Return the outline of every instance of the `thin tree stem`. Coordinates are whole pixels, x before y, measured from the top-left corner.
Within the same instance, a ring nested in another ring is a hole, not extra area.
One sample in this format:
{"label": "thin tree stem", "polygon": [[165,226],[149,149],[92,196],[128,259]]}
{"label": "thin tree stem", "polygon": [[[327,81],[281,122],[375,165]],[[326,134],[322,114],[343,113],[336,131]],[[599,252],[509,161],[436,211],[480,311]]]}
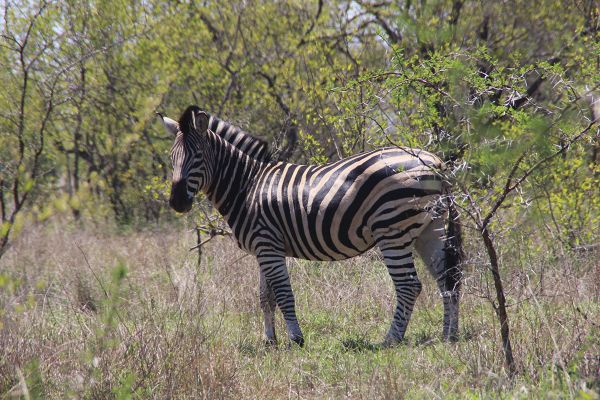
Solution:
{"label": "thin tree stem", "polygon": [[500,329],[506,365],[507,368],[511,377],[516,374],[516,368],[510,338],[510,334],[509,321],[506,306],[506,300],[502,281],[499,270],[499,266],[497,254],[488,228],[484,228],[481,233],[488,255],[490,261],[492,274],[495,288],[498,305],[494,308],[497,314],[500,324]]}

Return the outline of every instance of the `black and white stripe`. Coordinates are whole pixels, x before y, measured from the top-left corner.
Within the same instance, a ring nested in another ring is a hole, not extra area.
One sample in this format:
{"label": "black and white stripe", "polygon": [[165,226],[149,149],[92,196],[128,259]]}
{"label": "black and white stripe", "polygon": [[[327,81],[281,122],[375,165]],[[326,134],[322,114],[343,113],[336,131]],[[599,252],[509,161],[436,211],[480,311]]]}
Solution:
{"label": "black and white stripe", "polygon": [[[266,162],[271,161],[272,155],[268,143],[264,140],[248,133],[237,127],[212,115],[207,114],[209,117],[209,129],[223,139],[228,142],[250,157],[256,160]],[[156,113],[161,117],[165,126],[170,133],[175,136],[180,131],[179,122],[164,116],[160,113]]]}
{"label": "black and white stripe", "polygon": [[249,156],[209,129],[212,123],[209,116],[193,105],[184,112],[172,152],[174,171],[170,204],[177,211],[184,212],[191,208],[193,195],[202,190],[227,221],[241,248],[257,257],[260,267],[260,299],[265,318],[265,332],[268,340],[275,343],[274,312],[277,305],[285,318],[290,339],[302,345],[303,337],[296,317],[294,297],[285,261],[286,256],[315,260],[341,260],[358,255],[377,245],[381,251],[396,289],[397,304],[392,323],[384,343],[389,345],[399,342],[404,336],[415,301],[422,287],[413,263],[413,253],[417,250],[436,279],[444,300],[444,338],[455,338],[458,332],[458,299],[460,280],[460,237],[446,184],[438,173],[443,167],[442,161],[431,153],[416,149],[387,148],[356,155],[336,162],[320,166],[261,161]]}
{"label": "black and white stripe", "polygon": [[231,144],[250,157],[260,161],[270,161],[272,157],[268,144],[265,140],[258,138],[227,122],[220,119],[213,115],[209,115],[209,129],[216,134]]}

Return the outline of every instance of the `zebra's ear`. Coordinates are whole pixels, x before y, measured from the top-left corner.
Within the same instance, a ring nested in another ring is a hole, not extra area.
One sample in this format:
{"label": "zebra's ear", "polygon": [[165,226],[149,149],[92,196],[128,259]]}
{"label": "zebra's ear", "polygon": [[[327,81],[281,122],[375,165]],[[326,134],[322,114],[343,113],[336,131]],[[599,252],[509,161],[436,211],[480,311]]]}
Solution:
{"label": "zebra's ear", "polygon": [[208,127],[208,123],[209,117],[205,112],[201,111],[199,107],[192,105],[187,108],[182,115],[179,121],[179,126],[185,137],[186,136],[195,131],[202,134],[206,133]]}
{"label": "zebra's ear", "polygon": [[176,136],[179,131],[179,126],[178,122],[170,118],[169,118],[158,112],[155,113],[161,118],[161,119],[165,128],[170,135]]}
{"label": "zebra's ear", "polygon": [[199,132],[203,134],[207,132],[209,124],[209,117],[207,113],[203,111],[199,111],[195,113],[195,126],[198,131]]}

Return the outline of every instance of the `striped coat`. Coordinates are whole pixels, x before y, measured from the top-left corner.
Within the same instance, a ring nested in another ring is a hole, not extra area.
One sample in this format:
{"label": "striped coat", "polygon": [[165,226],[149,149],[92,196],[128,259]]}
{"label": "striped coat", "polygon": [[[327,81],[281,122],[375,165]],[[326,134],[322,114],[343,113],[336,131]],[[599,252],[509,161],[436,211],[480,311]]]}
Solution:
{"label": "striped coat", "polygon": [[295,312],[294,298],[285,261],[286,256],[315,260],[341,260],[358,255],[377,245],[381,251],[396,289],[397,304],[393,319],[383,344],[392,345],[403,339],[415,301],[422,287],[413,263],[413,252],[419,253],[436,279],[444,300],[444,338],[456,338],[458,331],[458,293],[460,281],[460,237],[447,186],[439,173],[444,167],[441,160],[433,154],[417,149],[387,148],[356,155],[330,164],[315,166],[266,161],[251,157],[244,149],[213,132],[210,117],[193,105],[185,111],[173,132],[177,136],[172,150],[173,176],[170,205],[179,212],[190,211],[195,193],[202,191],[225,218],[241,248],[257,257],[261,277],[260,299],[265,318],[265,334],[269,342],[275,342],[274,312],[277,306],[283,313],[290,339],[302,345],[303,337]]}

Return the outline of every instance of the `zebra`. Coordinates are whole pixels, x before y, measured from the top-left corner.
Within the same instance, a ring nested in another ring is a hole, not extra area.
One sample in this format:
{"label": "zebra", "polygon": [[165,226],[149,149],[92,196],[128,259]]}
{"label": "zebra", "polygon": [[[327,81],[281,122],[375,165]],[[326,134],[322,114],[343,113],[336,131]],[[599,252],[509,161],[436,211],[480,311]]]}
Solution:
{"label": "zebra", "polygon": [[461,238],[457,212],[452,202],[449,185],[442,175],[443,163],[437,156],[420,149],[384,148],[362,153],[324,165],[303,165],[284,162],[262,161],[251,157],[211,130],[211,117],[196,106],[189,106],[176,124],[165,123],[165,128],[176,137],[171,152],[173,172],[169,204],[176,212],[188,212],[192,207],[194,196],[201,190],[228,222],[239,247],[257,258],[260,273],[259,298],[264,318],[264,333],[268,344],[277,344],[274,321],[276,308],[280,308],[285,321],[289,340],[303,347],[304,339],[295,311],[295,301],[286,264],[286,257],[323,261],[345,259],[359,255],[376,246],[380,249],[395,288],[396,305],[391,324],[382,344],[385,348],[400,343],[404,337],[416,299],[422,288],[414,265],[413,251],[418,253],[435,279],[443,299],[444,312],[442,333],[444,340],[456,340],[458,336],[459,295],[461,279]]}

